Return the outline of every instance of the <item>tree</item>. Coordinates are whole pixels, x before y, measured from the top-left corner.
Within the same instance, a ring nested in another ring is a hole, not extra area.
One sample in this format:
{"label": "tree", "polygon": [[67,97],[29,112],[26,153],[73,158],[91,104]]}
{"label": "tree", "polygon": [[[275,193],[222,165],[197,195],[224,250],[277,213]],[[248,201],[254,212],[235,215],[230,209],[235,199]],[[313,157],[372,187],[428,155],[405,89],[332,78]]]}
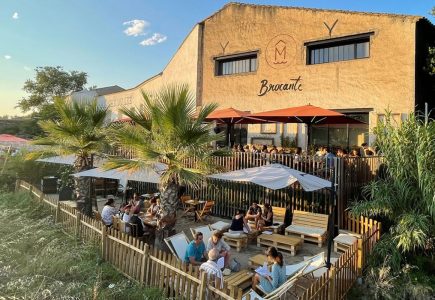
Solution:
{"label": "tree", "polygon": [[[195,115],[195,101],[189,92],[186,85],[164,87],[159,93],[152,95],[143,92],[144,105],[139,108],[122,108],[122,113],[131,118],[133,123],[118,125],[113,131],[117,144],[135,151],[136,158],[132,160],[118,158],[110,159],[106,165],[107,168],[136,169],[154,167],[156,163],[164,161],[168,167],[162,176],[160,181],[161,197],[161,219],[158,226],[169,228],[175,225],[179,185],[198,186],[199,182],[203,179],[203,175],[216,170],[217,166],[213,164],[212,156],[225,154],[225,152],[212,150],[210,146],[212,142],[223,139],[223,134],[214,134],[212,124],[204,124],[204,120],[217,106],[213,104],[204,105]],[[190,168],[185,165],[186,160],[196,159],[197,164]]]}
{"label": "tree", "polygon": [[24,112],[32,111],[35,112],[45,112],[46,115],[53,111],[53,103],[55,98],[63,98],[74,91],[82,90],[87,82],[87,74],[84,72],[75,71],[65,72],[61,66],[53,67],[45,66],[47,67],[39,67],[35,69],[36,75],[34,80],[27,80],[24,85],[23,90],[29,94],[29,96],[20,100],[19,101],[17,106]]}
{"label": "tree", "polygon": [[[389,113],[385,122],[378,125],[374,131],[376,135],[376,145],[382,151],[386,168],[385,175],[364,188],[365,199],[352,205],[353,214],[383,217],[391,224],[390,232],[382,238],[389,240],[383,242],[384,245],[389,244],[401,252],[405,257],[417,253],[426,253],[434,251],[435,191],[435,122],[431,121],[426,123],[412,114],[409,119],[404,121],[399,127],[394,121]],[[386,252],[391,253],[391,249]]]}
{"label": "tree", "polygon": [[[56,99],[54,103],[54,107],[59,119],[57,120],[43,120],[38,122],[46,135],[47,136],[36,139],[33,144],[49,146],[46,150],[32,153],[28,158],[33,158],[51,154],[62,155],[74,154],[76,158],[74,164],[74,171],[78,172],[89,169],[93,167],[93,159],[95,155],[100,155],[106,151],[108,146],[105,125],[104,121],[108,115],[108,109],[97,106],[97,100],[87,103],[76,103],[78,102],[67,103],[62,99]],[[76,194],[85,198],[85,213],[91,216],[92,210],[92,204],[89,191],[90,181],[89,177],[78,177],[75,183]]]}

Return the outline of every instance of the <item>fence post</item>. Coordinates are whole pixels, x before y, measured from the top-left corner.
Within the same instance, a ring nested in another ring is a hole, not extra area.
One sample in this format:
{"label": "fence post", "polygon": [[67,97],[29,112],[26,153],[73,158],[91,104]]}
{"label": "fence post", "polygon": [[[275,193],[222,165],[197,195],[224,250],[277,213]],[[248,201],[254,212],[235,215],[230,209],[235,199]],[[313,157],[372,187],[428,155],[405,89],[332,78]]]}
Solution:
{"label": "fence post", "polygon": [[41,193],[39,197],[39,202],[42,203],[44,199],[44,193],[41,192]]}
{"label": "fence post", "polygon": [[199,300],[205,300],[206,292],[205,294],[206,287],[207,289],[206,274],[207,276],[206,272],[202,272],[201,275],[201,282],[199,288]]}
{"label": "fence post", "polygon": [[107,234],[107,229],[105,225],[103,224],[101,224],[102,235],[101,240],[101,254],[104,261],[106,258],[106,252]]}
{"label": "fence post", "polygon": [[33,185],[29,184],[29,195],[32,196],[33,190]]}
{"label": "fence post", "polygon": [[146,266],[148,265],[147,260],[148,262],[149,250],[149,245],[147,244],[144,245],[144,250],[143,254],[141,267],[140,274],[140,282],[141,286],[147,285],[146,281],[145,283]]}
{"label": "fence post", "polygon": [[357,260],[358,264],[357,265],[358,271],[358,275],[362,275],[362,271],[364,266],[364,252],[363,241],[365,234],[364,234],[362,238],[357,240]]}
{"label": "fence post", "polygon": [[329,284],[328,293],[329,291],[328,299],[330,300],[337,299],[335,298],[336,294],[336,286],[335,288],[336,282],[336,270],[334,266],[331,266],[330,270],[328,271],[330,272],[329,277]]}
{"label": "fence post", "polygon": [[75,230],[76,238],[79,239],[80,239],[81,231],[80,233],[81,219],[82,215],[81,212],[77,211],[76,212],[76,226]]}
{"label": "fence post", "polygon": [[55,223],[58,223],[60,218],[60,210],[61,212],[60,206],[60,202],[58,201],[57,203],[55,215]]}
{"label": "fence post", "polygon": [[18,178],[15,183],[15,191],[16,193],[19,189],[20,187],[20,181]]}

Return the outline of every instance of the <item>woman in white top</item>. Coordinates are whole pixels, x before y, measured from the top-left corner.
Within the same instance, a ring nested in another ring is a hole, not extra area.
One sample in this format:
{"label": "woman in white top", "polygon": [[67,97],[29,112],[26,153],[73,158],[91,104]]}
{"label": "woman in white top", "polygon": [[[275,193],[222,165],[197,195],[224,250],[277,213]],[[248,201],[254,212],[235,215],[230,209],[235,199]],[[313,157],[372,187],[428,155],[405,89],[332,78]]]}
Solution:
{"label": "woman in white top", "polygon": [[107,201],[104,206],[102,212],[102,220],[105,225],[109,227],[112,226],[112,216],[116,215],[118,211],[115,207],[114,202],[113,196],[109,196]]}
{"label": "woman in white top", "polygon": [[[124,207],[124,213],[122,217],[122,221],[126,223],[129,223],[131,218],[131,211],[132,205],[129,204]],[[125,232],[128,233],[130,232],[130,230],[129,226],[125,226]]]}

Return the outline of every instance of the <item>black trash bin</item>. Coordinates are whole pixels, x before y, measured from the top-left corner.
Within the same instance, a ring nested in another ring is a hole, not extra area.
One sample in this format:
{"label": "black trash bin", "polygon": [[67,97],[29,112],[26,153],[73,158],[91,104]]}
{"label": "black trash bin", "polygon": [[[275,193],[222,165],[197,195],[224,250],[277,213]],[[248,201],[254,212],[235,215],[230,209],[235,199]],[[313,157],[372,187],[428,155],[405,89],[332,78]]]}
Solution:
{"label": "black trash bin", "polygon": [[54,176],[45,176],[47,177],[43,177],[41,181],[41,189],[43,193],[48,194],[53,194],[57,193],[58,189],[58,178]]}
{"label": "black trash bin", "polygon": [[69,187],[62,187],[64,188],[59,188],[59,199],[60,201],[67,200],[72,200],[73,198],[73,188]]}

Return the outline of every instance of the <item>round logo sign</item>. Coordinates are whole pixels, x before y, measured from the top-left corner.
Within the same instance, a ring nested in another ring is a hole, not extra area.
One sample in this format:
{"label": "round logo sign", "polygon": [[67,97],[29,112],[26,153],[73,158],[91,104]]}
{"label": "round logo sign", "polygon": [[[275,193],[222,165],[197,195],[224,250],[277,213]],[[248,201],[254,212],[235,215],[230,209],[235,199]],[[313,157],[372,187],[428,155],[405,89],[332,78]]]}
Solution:
{"label": "round logo sign", "polygon": [[271,39],[266,47],[265,56],[267,63],[273,68],[278,69],[282,69],[286,68],[292,64],[294,60],[296,53],[296,43],[294,39],[290,36],[285,34],[280,34]]}

